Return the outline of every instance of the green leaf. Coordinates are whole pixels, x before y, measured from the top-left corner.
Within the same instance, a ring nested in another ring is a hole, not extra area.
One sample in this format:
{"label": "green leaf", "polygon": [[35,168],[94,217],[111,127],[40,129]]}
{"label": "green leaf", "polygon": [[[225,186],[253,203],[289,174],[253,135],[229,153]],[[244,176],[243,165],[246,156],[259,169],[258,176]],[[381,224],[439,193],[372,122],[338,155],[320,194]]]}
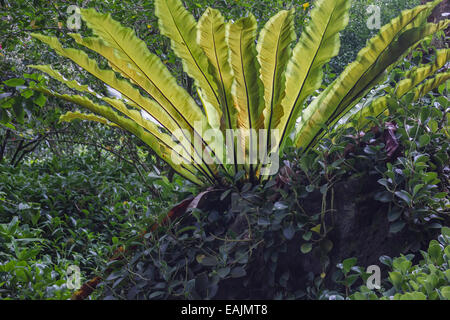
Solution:
{"label": "green leaf", "polygon": [[21,86],[25,84],[25,80],[16,78],[11,78],[13,79],[10,79],[2,82],[6,85],[10,87],[14,87]]}
{"label": "green leaf", "polygon": [[301,248],[301,252],[305,254],[309,253],[312,249],[312,244],[310,243],[306,243],[302,245]]}
{"label": "green leaf", "polygon": [[157,297],[162,295],[166,293],[163,291],[156,291],[152,293],[148,296],[149,301],[150,300]]}
{"label": "green leaf", "polygon": [[435,172],[427,172],[426,174],[425,172],[423,179],[425,183],[429,184],[433,184],[432,180],[433,181],[436,180],[437,176],[437,173]]}
{"label": "green leaf", "polygon": [[444,236],[445,234],[445,236],[450,238],[450,228],[448,227],[443,227],[441,231]]}
{"label": "green leaf", "polygon": [[388,218],[389,222],[392,222],[396,220],[401,216],[402,212],[400,210],[396,209],[392,209],[388,214]]}
{"label": "green leaf", "polygon": [[283,229],[283,233],[284,237],[288,240],[290,240],[294,237],[295,233],[295,230],[292,225],[289,225],[289,226]]}
{"label": "green leaf", "polygon": [[395,192],[395,195],[400,198],[404,201],[409,205],[411,205],[412,198],[410,194],[406,191],[404,190],[399,191]]}
{"label": "green leaf", "polygon": [[349,259],[345,259],[342,263],[343,269],[343,271],[345,274],[349,272],[354,265],[355,267],[357,260],[357,258],[347,258]]}
{"label": "green leaf", "polygon": [[326,239],[321,242],[321,250],[322,248],[323,252],[328,253],[331,251],[334,245],[333,246],[333,242],[327,239]]}
{"label": "green leaf", "polygon": [[224,267],[226,268],[222,268],[218,270],[217,271],[217,275],[218,273],[219,277],[224,278],[229,274],[231,269],[228,267]]}
{"label": "green leaf", "polygon": [[439,244],[437,242],[433,242],[432,240],[428,249],[428,254],[434,263],[436,263],[440,264],[441,260],[442,262],[442,257],[443,253],[441,248]]}
{"label": "green leaf", "polygon": [[415,186],[414,185],[413,194],[414,195],[416,195],[420,190],[420,189],[424,187],[424,184],[419,184]]}
{"label": "green leaf", "polygon": [[406,274],[410,269],[412,265],[412,262],[402,257],[403,258],[398,258],[394,259],[393,264],[394,269],[399,271],[403,274]]}
{"label": "green leaf", "polygon": [[16,118],[19,123],[23,123],[24,119],[25,112],[21,103],[17,103],[13,105],[13,109],[16,116]]}
{"label": "green leaf", "polygon": [[197,261],[201,264],[205,266],[213,266],[217,265],[218,262],[216,258],[211,256],[199,255],[197,257]]}
{"label": "green leaf", "polygon": [[423,147],[429,144],[431,140],[430,136],[426,134],[425,134],[419,137],[419,146],[422,147]]}
{"label": "green leaf", "polygon": [[406,224],[402,221],[398,221],[390,225],[389,233],[396,233],[402,230]]}
{"label": "green leaf", "polygon": [[29,282],[29,278],[28,275],[27,270],[22,268],[19,268],[15,270],[15,272],[16,276],[22,281],[27,283]]}
{"label": "green leaf", "polygon": [[403,278],[401,274],[402,273],[400,273],[396,271],[392,271],[394,272],[389,272],[389,276],[390,280],[395,287],[397,288],[401,287],[402,282]]}
{"label": "green leaf", "polygon": [[387,179],[383,178],[381,179],[380,180],[379,178],[378,183],[386,187],[387,188],[389,188],[389,183]]}
{"label": "green leaf", "polygon": [[31,97],[32,95],[33,97],[34,91],[30,89],[25,89],[27,90],[23,90],[21,93],[21,97],[22,96],[27,99]]}
{"label": "green leaf", "polygon": [[431,119],[428,123],[428,126],[433,133],[436,133],[438,129],[438,123],[435,119]]}
{"label": "green leaf", "polygon": [[407,292],[399,297],[399,300],[427,300],[427,297],[421,292]]}
{"label": "green leaf", "polygon": [[390,256],[382,255],[384,256],[379,257],[379,261],[385,265],[389,267],[392,267],[392,262],[393,264],[392,258],[388,257]]}
{"label": "green leaf", "polygon": [[306,241],[309,241],[311,238],[312,234],[313,233],[309,231],[305,233],[302,238]]}
{"label": "green leaf", "polygon": [[231,270],[231,274],[230,274],[232,278],[239,278],[245,276],[247,274],[244,268],[239,266],[237,267],[236,267]]}
{"label": "green leaf", "polygon": [[353,275],[349,275],[344,281],[344,284],[349,287],[353,285],[355,281],[359,278],[359,275],[357,274],[351,274]]}
{"label": "green leaf", "polygon": [[34,100],[35,104],[41,107],[43,107],[45,105],[46,101],[46,97],[41,93],[39,96],[39,97]]}
{"label": "green leaf", "polygon": [[441,293],[442,295],[445,299],[450,300],[450,286],[446,286],[441,288]]}
{"label": "green leaf", "polygon": [[2,108],[0,108],[0,123],[6,124],[10,121],[10,117],[8,111]]}
{"label": "green leaf", "polygon": [[449,258],[447,259],[450,259],[450,245],[448,246],[446,246],[444,250],[445,255]]}

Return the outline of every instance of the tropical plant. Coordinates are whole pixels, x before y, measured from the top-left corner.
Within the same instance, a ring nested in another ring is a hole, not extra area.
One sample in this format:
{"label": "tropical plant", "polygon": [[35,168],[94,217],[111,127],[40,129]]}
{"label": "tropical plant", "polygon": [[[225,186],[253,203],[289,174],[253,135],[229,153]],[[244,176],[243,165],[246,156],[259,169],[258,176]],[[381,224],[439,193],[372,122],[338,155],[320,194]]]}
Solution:
{"label": "tropical plant", "polygon": [[[234,22],[226,22],[219,11],[208,8],[197,23],[179,0],[155,0],[155,13],[159,20],[160,32],[171,40],[173,51],[182,59],[184,71],[195,81],[198,95],[191,97],[177,82],[157,56],[149,51],[145,43],[136,36],[133,30],[123,27],[109,15],[99,13],[92,9],[81,9],[81,17],[96,36],[83,38],[80,34],[70,34],[76,43],[98,53],[106,59],[111,69],[104,69],[83,50],[63,47],[57,38],[38,34],[31,35],[46,43],[60,55],[69,59],[120,93],[120,98],[114,99],[96,94],[89,86],[68,80],[59,72],[48,65],[33,66],[75,90],[93,95],[93,100],[81,95],[68,95],[37,87],[41,91],[87,108],[95,114],[69,112],[60,118],[65,121],[76,119],[92,120],[122,128],[138,136],[181,175],[199,185],[222,184],[226,177],[242,178],[253,183],[264,180],[273,170],[272,163],[286,146],[293,145],[304,151],[312,147],[365,97],[410,50],[435,33],[447,27],[448,20],[435,24],[427,22],[427,18],[439,0],[404,11],[381,29],[336,80],[310,102],[321,86],[324,65],[340,51],[339,33],[348,23],[351,0],[317,0],[311,12],[311,21],[304,29],[297,44],[293,46],[296,37],[293,21],[293,10],[283,10],[270,19],[262,29],[257,40],[257,20],[250,14]],[[435,64],[419,68],[408,73],[395,92],[396,97],[412,91],[418,98],[447,80],[450,73],[441,73],[430,79],[448,60],[449,51],[445,49],[439,53]],[[380,108],[375,102],[366,104],[365,113],[355,113],[354,117],[378,114]]]}

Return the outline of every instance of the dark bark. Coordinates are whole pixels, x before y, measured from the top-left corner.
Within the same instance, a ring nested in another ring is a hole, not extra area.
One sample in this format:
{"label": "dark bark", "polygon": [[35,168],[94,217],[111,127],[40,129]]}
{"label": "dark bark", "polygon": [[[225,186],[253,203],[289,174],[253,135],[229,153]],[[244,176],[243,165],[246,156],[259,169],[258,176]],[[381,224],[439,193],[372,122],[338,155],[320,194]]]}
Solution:
{"label": "dark bark", "polygon": [[5,136],[0,149],[0,164],[4,158],[5,150],[6,152],[6,146],[11,133],[12,132],[8,129],[7,128],[5,135]]}
{"label": "dark bark", "polygon": [[[312,283],[308,278],[311,273],[316,277],[325,272],[325,288],[332,289],[337,286],[332,279],[332,275],[337,271],[337,264],[348,258],[357,257],[357,265],[366,268],[372,264],[381,267],[382,277],[387,276],[385,267],[378,259],[384,255],[394,257],[413,252],[418,258],[418,249],[424,250],[427,243],[437,235],[426,233],[419,234],[411,231],[406,227],[401,231],[394,234],[389,232],[390,226],[387,216],[389,209],[388,204],[382,203],[374,199],[373,194],[381,188],[375,179],[367,177],[339,183],[335,186],[334,205],[334,225],[326,238],[333,243],[333,247],[327,256],[329,260],[329,266],[324,269],[323,264],[323,256],[318,245],[309,253],[305,255],[300,252],[303,234],[299,233],[289,242],[287,252],[279,254],[277,268],[275,275],[275,283],[278,283],[280,276],[287,271],[290,275],[287,291],[294,292],[298,290],[304,290]],[[219,286],[219,290],[214,299],[272,299],[280,288],[268,286],[268,277],[271,273],[261,257],[268,248],[259,247],[261,259],[255,258],[247,267],[247,277],[243,278],[224,280]],[[322,203],[322,195],[318,192],[310,195],[306,200],[301,203],[306,212],[320,212]],[[330,219],[326,224],[332,226]],[[259,257],[257,252],[254,257]],[[326,206],[330,207],[331,203]],[[246,281],[247,285],[243,286]]]}

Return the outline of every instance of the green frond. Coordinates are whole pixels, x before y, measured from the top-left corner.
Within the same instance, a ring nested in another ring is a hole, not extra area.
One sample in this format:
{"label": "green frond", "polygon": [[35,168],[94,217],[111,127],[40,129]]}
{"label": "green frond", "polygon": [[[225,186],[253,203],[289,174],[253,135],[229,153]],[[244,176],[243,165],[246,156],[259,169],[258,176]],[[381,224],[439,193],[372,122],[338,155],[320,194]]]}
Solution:
{"label": "green frond", "polygon": [[406,28],[414,23],[416,18],[421,17],[420,13],[429,10],[431,5],[427,4],[403,12],[380,30],[379,34],[368,41],[368,45],[358,53],[356,60],[346,68],[340,76],[307,107],[302,114],[301,120],[297,128],[295,140],[297,147],[308,148],[323,132],[323,128],[327,126],[331,127],[381,80],[386,74],[386,69],[396,62],[412,46],[427,36],[445,28],[447,22],[442,22],[438,24],[425,24],[412,28]]}
{"label": "green frond", "polygon": [[82,120],[98,122],[107,125],[114,127],[117,127],[117,125],[107,120],[106,118],[98,116],[94,114],[87,114],[78,112],[74,112],[70,111],[60,116],[60,122],[70,122],[74,120]]}
{"label": "green frond", "polygon": [[[183,64],[183,69],[194,81],[202,106],[198,105],[185,89],[179,86],[175,78],[161,61],[131,29],[123,27],[108,14],[101,14],[92,9],[81,9],[82,18],[93,32],[92,37],[83,37],[79,34],[70,34],[76,43],[100,55],[108,62],[109,68],[103,69],[83,50],[63,47],[57,38],[36,34],[31,35],[49,45],[58,54],[69,59],[110,87],[118,91],[122,98],[113,99],[94,92],[89,86],[66,78],[58,71],[47,65],[31,66],[73,89],[93,99],[78,95],[59,94],[41,87],[37,90],[89,109],[93,114],[70,112],[61,117],[62,122],[75,119],[90,120],[119,127],[132,133],[145,142],[155,153],[186,178],[198,184],[222,183],[218,170],[226,174],[236,173],[242,168],[246,171],[245,178],[255,183],[267,159],[253,158],[265,154],[281,154],[285,145],[292,142],[304,151],[311,147],[344,117],[364,127],[368,117],[386,113],[391,100],[400,99],[409,92],[416,100],[449,79],[449,72],[437,73],[449,62],[450,49],[439,50],[433,63],[419,66],[408,71],[394,89],[379,98],[379,93],[365,99],[370,91],[413,49],[438,31],[446,28],[449,22],[427,23],[427,17],[441,0],[437,0],[403,12],[380,30],[379,34],[368,41],[366,47],[359,52],[355,61],[346,68],[338,78],[306,106],[305,102],[322,84],[323,66],[340,51],[339,33],[348,23],[351,0],[316,0],[311,13],[311,20],[304,28],[297,44],[291,49],[295,39],[294,12],[283,10],[269,20],[262,29],[257,40],[257,21],[251,14],[234,22],[227,22],[218,10],[208,8],[197,22],[185,8],[181,0],[155,0],[155,11],[158,18],[161,33],[170,39],[172,48]],[[233,129],[233,145],[227,145],[209,129],[221,134]],[[260,135],[259,129],[268,129],[269,137]],[[355,106],[363,100],[363,107],[359,110]],[[225,159],[229,160],[234,153],[234,163],[230,164]],[[244,134],[236,138],[236,132]]]}
{"label": "green frond", "polygon": [[282,114],[279,112],[274,115],[274,108],[281,100],[285,96],[286,74],[286,69],[292,54],[291,46],[292,42],[296,40],[296,36],[294,26],[294,10],[288,11],[283,10],[274,16],[269,20],[261,31],[257,44],[258,60],[260,64],[260,76],[264,86],[264,97],[265,105],[264,112],[265,128],[270,129],[278,123]]}
{"label": "green frond", "polygon": [[213,128],[218,127],[222,115],[218,87],[210,71],[210,65],[208,59],[197,42],[197,23],[192,15],[186,10],[181,2],[177,0],[155,0],[155,15],[158,17],[160,33],[171,39],[172,48],[177,55],[182,60],[184,71],[194,80],[204,104],[205,112],[209,123]]}
{"label": "green frond", "polygon": [[[230,50],[230,62],[233,70],[234,80],[231,91],[235,107],[238,111],[237,120],[237,129],[249,130],[249,144],[242,134],[240,143],[241,151],[245,158],[246,163],[254,162],[254,158],[250,159],[246,154],[255,155],[258,139],[258,130],[264,128],[264,121],[263,114],[264,104],[262,98],[263,87],[259,75],[259,64],[257,58],[256,43],[255,45],[256,37],[257,22],[253,15],[249,15],[248,17],[242,18],[230,25],[227,34],[227,40]],[[250,163],[250,176],[254,175],[254,166]]]}

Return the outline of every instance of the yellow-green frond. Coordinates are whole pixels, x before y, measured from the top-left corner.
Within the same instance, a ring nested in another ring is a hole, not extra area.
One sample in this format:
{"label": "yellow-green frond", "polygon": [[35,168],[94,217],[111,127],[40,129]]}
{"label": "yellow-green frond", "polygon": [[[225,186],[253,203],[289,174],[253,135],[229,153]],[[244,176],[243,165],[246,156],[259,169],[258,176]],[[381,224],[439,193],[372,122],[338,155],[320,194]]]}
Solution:
{"label": "yellow-green frond", "polygon": [[259,64],[257,60],[256,44],[255,46],[257,24],[254,15],[248,17],[242,18],[230,25],[227,37],[228,44],[230,48],[230,59],[234,74],[234,80],[232,88],[232,92],[234,104],[238,111],[238,127],[245,129],[258,129],[263,127],[262,115],[263,105],[261,97],[262,87],[259,77]]}
{"label": "yellow-green frond", "polygon": [[413,90],[412,91],[414,94],[414,100],[416,100],[424,96],[429,92],[440,86],[442,84],[447,82],[450,78],[450,71],[447,72],[440,73],[435,76],[435,77],[428,80],[423,83]]}
{"label": "yellow-green frond", "polygon": [[[71,35],[77,42],[102,55],[109,61],[112,68],[117,71],[147,92],[159,105],[164,112],[165,112],[184,128],[192,132],[195,122],[207,122],[200,109],[190,95],[177,84],[176,80],[157,56],[149,52],[144,42],[137,37],[132,29],[123,27],[109,15],[99,13],[91,9],[82,10],[82,17],[100,38],[83,38],[75,33]],[[146,110],[155,118],[158,117],[152,113]]]}
{"label": "yellow-green frond", "polygon": [[120,115],[111,108],[95,103],[84,96],[61,94],[55,92],[44,88],[35,88],[38,90],[48,95],[50,95],[84,107],[95,113],[99,114],[105,119],[115,124],[119,127],[130,132],[139,138],[151,148],[160,158],[168,163],[181,175],[198,184],[203,184],[196,176],[197,169],[193,165],[183,166],[174,163],[172,160],[171,148],[163,143],[159,136],[147,131],[136,122],[130,119]]}
{"label": "yellow-green frond", "polygon": [[177,55],[182,59],[184,71],[193,78],[203,100],[207,102],[204,106],[208,121],[214,129],[219,127],[219,123],[222,113],[220,106],[220,100],[217,85],[210,71],[210,67],[208,59],[197,42],[197,24],[193,16],[187,11],[179,0],[155,0],[155,15],[158,17],[160,33],[171,39],[172,48]]}
{"label": "yellow-green frond", "polygon": [[170,131],[175,131],[178,127],[177,123],[170,117],[153,101],[145,97],[127,81],[116,77],[115,73],[111,70],[101,69],[98,65],[96,61],[88,57],[88,55],[83,51],[71,48],[63,48],[57,38],[32,33],[32,36],[40,40],[48,45],[62,56],[70,59],[84,69],[102,81],[122,94],[124,98],[131,101],[149,113],[161,124]]}
{"label": "yellow-green frond", "polygon": [[404,11],[388,24],[381,28],[380,33],[368,41],[368,46],[360,51],[355,61],[347,67],[339,77],[304,110],[301,120],[298,126],[295,140],[297,147],[307,148],[316,138],[321,133],[324,126],[330,126],[349,110],[375,85],[385,76],[386,69],[398,60],[412,46],[425,37],[445,27],[445,22],[437,24],[426,24],[405,30],[420,14],[430,8],[429,4]]}
{"label": "yellow-green frond", "polygon": [[350,0],[319,0],[315,3],[315,7],[311,12],[311,21],[304,29],[298,43],[293,50],[293,55],[287,67],[286,76],[286,91],[284,99],[276,106],[275,113],[281,114],[280,120],[274,123],[281,133],[281,139],[285,141],[284,137],[289,135],[292,130],[301,111],[304,100],[316,90],[320,87],[323,74],[322,67],[326,63],[339,52],[340,45],[339,32],[344,29],[348,22],[349,16]]}
{"label": "yellow-green frond", "polygon": [[445,66],[448,61],[450,61],[450,49],[442,49],[437,51],[436,58],[434,62],[414,69],[406,73],[405,76],[406,79],[400,81],[397,85],[395,91],[395,96],[399,97],[403,96],[407,92],[420,83],[428,77],[444,66]]}
{"label": "yellow-green frond", "polygon": [[69,80],[64,77],[60,72],[56,70],[50,65],[28,65],[28,67],[47,73],[48,75],[62,83],[66,84],[69,88],[79,91],[79,92],[83,92],[91,94],[98,96],[88,85],[83,85],[74,80]]}
{"label": "yellow-green frond", "polygon": [[109,121],[105,118],[94,114],[88,114],[77,112],[72,112],[70,111],[60,116],[59,122],[70,122],[74,120],[82,120],[93,121],[101,123],[107,125],[115,127],[117,127],[117,125]]}
{"label": "yellow-green frond", "polygon": [[222,114],[223,115],[220,124],[222,130],[226,128],[231,129],[236,127],[236,112],[231,95],[231,88],[233,81],[233,76],[229,60],[229,52],[226,40],[226,24],[224,18],[218,10],[208,8],[204,13],[198,22],[197,43],[202,48],[208,59],[212,67],[212,73],[217,84]]}
{"label": "yellow-green frond", "polygon": [[289,11],[283,10],[269,20],[261,31],[257,44],[258,60],[260,64],[260,75],[264,88],[264,100],[265,104],[264,111],[265,128],[270,129],[278,122],[282,114],[279,112],[273,116],[274,108],[280,101],[284,97],[285,91],[286,73],[285,73],[287,65],[292,54],[291,45],[296,38],[293,17],[294,10]]}

